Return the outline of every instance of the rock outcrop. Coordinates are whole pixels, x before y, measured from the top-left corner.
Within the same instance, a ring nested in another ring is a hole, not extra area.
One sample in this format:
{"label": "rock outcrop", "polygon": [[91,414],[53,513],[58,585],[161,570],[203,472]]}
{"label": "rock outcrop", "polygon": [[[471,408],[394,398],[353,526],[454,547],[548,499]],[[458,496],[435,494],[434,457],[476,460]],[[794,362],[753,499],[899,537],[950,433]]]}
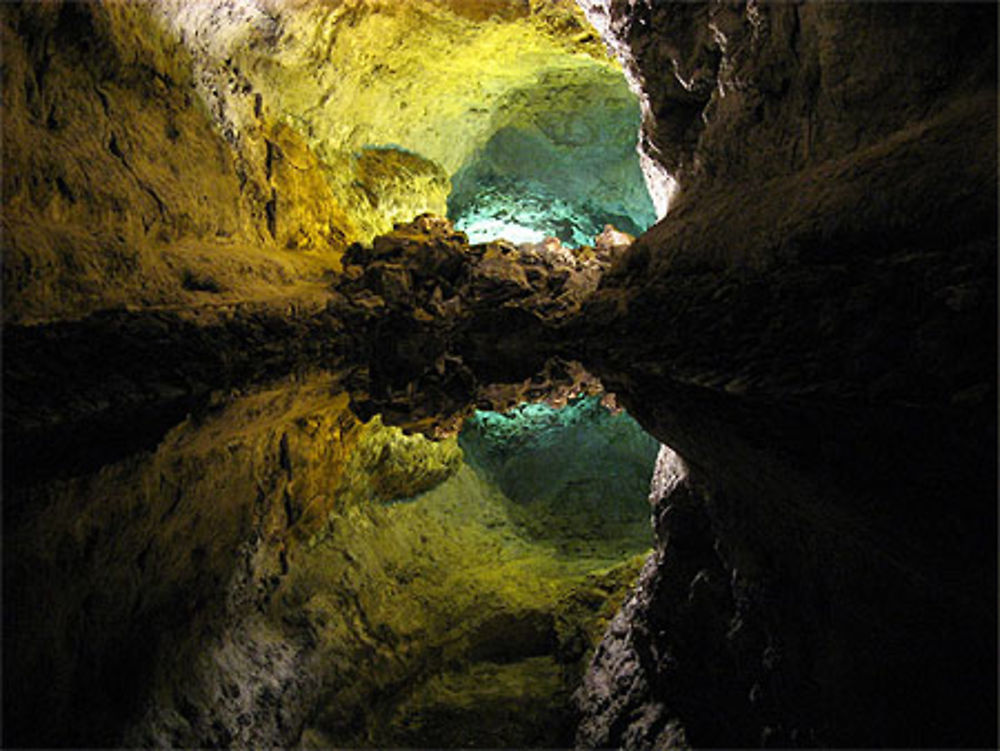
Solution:
{"label": "rock outcrop", "polygon": [[[147,6],[66,2],[3,7],[3,177],[4,321],[29,323],[70,318],[113,307],[196,306],[303,293],[307,281],[337,267],[336,258],[344,246],[344,228],[328,190],[321,220],[316,214],[320,188],[315,161],[270,168],[273,158],[262,149],[250,158],[235,153],[216,130],[191,90],[191,59],[149,15]],[[280,252],[303,232],[312,233],[314,255]],[[271,137],[286,159],[294,159],[296,135],[285,132]],[[275,221],[274,194],[286,205],[296,205],[289,221],[280,213]]]}
{"label": "rock outcrop", "polygon": [[[462,3],[408,0],[387,13],[385,4],[358,0],[332,7],[219,0],[205,3],[116,4],[62,2],[3,7],[4,320],[23,324],[79,317],[113,307],[205,306],[313,294],[316,282],[339,270],[339,255],[353,240],[366,242],[423,212],[445,213],[453,175],[476,156],[499,130],[513,130],[529,138],[503,159],[525,160],[538,137],[571,168],[578,153],[578,171],[533,172],[532,178],[602,215],[648,225],[634,155],[636,103],[573,3],[564,0],[511,10],[490,6],[485,16]],[[614,101],[615,145],[593,123],[605,100]],[[582,197],[580,179],[595,171],[603,174],[602,196]],[[575,78],[602,84],[592,101],[568,90]],[[464,194],[469,201],[487,187],[466,179]],[[434,48],[451,50],[432,66],[423,60]],[[621,196],[611,195],[618,180],[629,185]]]}
{"label": "rock outcrop", "polygon": [[560,332],[596,287],[602,272],[623,249],[624,233],[606,237],[596,246],[569,250],[554,237],[537,244],[514,245],[502,240],[474,246],[444,218],[425,215],[376,239],[370,248],[357,244],[346,252],[344,273],[327,308],[345,323],[351,341],[346,352],[356,367],[352,382],[355,409],[362,415],[381,414],[387,422],[437,435],[449,434],[476,403],[483,408],[505,409],[535,392],[536,398],[565,384],[570,393],[597,393],[601,385],[578,366],[549,362],[563,353]]}
{"label": "rock outcrop", "polygon": [[[996,149],[995,8],[979,6],[869,5],[655,5],[590,2],[649,104],[643,138],[648,152],[679,185],[669,215],[628,249],[585,305],[590,355],[583,360],[650,432],[682,456],[697,482],[680,497],[657,502],[657,517],[686,525],[660,537],[660,564],[650,564],[622,623],[638,629],[630,641],[613,632],[582,697],[585,715],[578,741],[583,746],[726,745],[991,745],[995,736],[996,570]],[[919,48],[919,56],[885,52]]]}
{"label": "rock outcrop", "polygon": [[629,91],[619,71],[595,65],[584,68],[542,71],[536,79],[508,92],[498,104],[494,132],[462,164],[452,177],[452,190],[448,197],[448,216],[476,242],[503,236],[518,243],[524,239],[503,233],[520,230],[558,237],[569,246],[590,244],[596,229],[608,221],[635,235],[642,232],[655,221],[655,214],[644,185],[635,146],[640,114],[635,95]]}
{"label": "rock outcrop", "polygon": [[578,0],[623,66],[644,107],[641,146],[656,173],[649,176],[655,187],[659,177],[689,193],[697,182],[752,181],[796,173],[806,167],[878,144],[884,138],[949,107],[957,93],[993,88],[995,36],[989,7],[954,10],[942,5],[867,3],[858,7],[805,2],[770,5],[765,3],[633,3],[626,0]]}
{"label": "rock outcrop", "polygon": [[[499,207],[480,197],[493,175],[535,179],[531,189],[546,189],[566,200],[572,216],[604,210],[598,221],[638,220],[633,230],[647,227],[651,218],[633,150],[639,107],[572,0],[524,3],[423,0],[354,0],[333,4],[214,1],[194,4],[169,0],[152,11],[194,57],[196,89],[220,129],[240,153],[264,148],[260,118],[291,126],[326,166],[323,175],[338,204],[351,221],[350,239],[366,242],[421,213],[450,214],[458,221],[475,205],[489,217],[514,208],[526,184],[503,193]],[[504,133],[520,136],[511,149],[500,149],[499,160],[487,158]],[[590,182],[595,175],[602,181],[598,192]],[[449,196],[453,178],[459,190]]]}

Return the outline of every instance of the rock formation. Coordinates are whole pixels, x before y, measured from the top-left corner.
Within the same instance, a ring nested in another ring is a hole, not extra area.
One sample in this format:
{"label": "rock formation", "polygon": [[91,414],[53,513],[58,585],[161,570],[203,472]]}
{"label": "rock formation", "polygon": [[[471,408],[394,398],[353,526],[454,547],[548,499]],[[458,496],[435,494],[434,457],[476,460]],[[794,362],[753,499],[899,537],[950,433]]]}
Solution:
{"label": "rock formation", "polygon": [[[156,5],[56,2],[2,6],[3,188],[4,744],[19,746],[561,746],[645,748],[764,746],[994,746],[997,740],[996,455],[997,8],[988,4],[426,0],[299,3],[170,0]],[[471,237],[460,229],[475,219],[531,231],[531,240]],[[650,493],[652,553],[638,485],[659,445]],[[639,187],[640,166],[659,222]]]}
{"label": "rock formation", "polygon": [[[560,332],[567,321],[579,312],[584,299],[595,290],[601,273],[624,246],[603,242],[596,248],[566,249],[557,238],[516,246],[503,240],[473,245],[446,220],[426,214],[376,239],[370,249],[355,243],[344,256],[344,272],[327,309],[346,324],[349,358],[356,365],[355,406],[361,415],[380,414],[391,423],[437,435],[446,435],[473,404],[491,408],[507,408],[524,399],[526,383],[543,370],[549,370],[547,392],[557,388],[553,380],[565,381],[573,393],[596,393],[601,387],[580,367],[546,364],[561,353]],[[498,384],[525,385],[498,391]]]}
{"label": "rock formation", "polygon": [[[646,746],[683,740],[696,746],[779,744],[869,745],[988,744],[995,742],[996,428],[996,149],[995,8],[933,5],[662,5],[586,2],[644,96],[643,145],[679,185],[669,216],[630,247],[586,304],[588,365],[652,434],[675,450],[690,467],[691,482],[657,500],[661,564],[648,564],[643,583],[624,613],[633,635],[612,634],[584,695],[579,744]],[[608,670],[622,681],[609,689]]]}

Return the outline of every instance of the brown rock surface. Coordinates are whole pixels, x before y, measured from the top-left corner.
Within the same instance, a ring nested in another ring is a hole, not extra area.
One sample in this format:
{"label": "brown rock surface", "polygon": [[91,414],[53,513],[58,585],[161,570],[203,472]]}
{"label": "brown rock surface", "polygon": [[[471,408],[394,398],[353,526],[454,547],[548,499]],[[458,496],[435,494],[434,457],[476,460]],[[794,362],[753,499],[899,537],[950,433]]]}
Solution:
{"label": "brown rock surface", "polygon": [[445,218],[424,215],[374,240],[372,248],[354,244],[345,255],[345,272],[327,309],[347,326],[349,360],[356,365],[352,382],[355,408],[363,415],[381,413],[386,421],[440,436],[452,433],[458,420],[475,405],[501,410],[526,397],[564,399],[564,393],[598,393],[602,387],[577,364],[564,362],[562,326],[574,317],[620,249],[565,249],[555,237],[535,245],[515,246],[503,240],[470,246],[463,232],[456,232]]}
{"label": "brown rock surface", "polygon": [[[141,5],[60,2],[3,7],[3,176],[4,320],[30,322],[79,316],[112,306],[196,305],[301,292],[302,281],[336,266],[337,239],[343,237],[330,206],[322,210],[326,229],[313,238],[316,257],[277,253],[272,240],[298,245],[303,222],[286,221],[282,213],[276,230],[268,233],[274,191],[300,214],[316,217],[316,181],[282,167],[265,174],[265,151],[246,159],[235,153],[216,131],[191,91],[190,59]],[[278,137],[288,159],[293,155],[288,136]]]}

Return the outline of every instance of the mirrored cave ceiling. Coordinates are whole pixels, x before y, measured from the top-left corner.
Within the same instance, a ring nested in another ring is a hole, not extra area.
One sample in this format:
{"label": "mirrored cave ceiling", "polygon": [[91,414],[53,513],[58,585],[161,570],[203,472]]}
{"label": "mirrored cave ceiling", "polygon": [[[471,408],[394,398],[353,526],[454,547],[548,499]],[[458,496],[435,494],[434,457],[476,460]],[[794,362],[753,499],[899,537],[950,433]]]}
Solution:
{"label": "mirrored cave ceiling", "polygon": [[[638,100],[575,3],[570,0],[507,2],[484,0],[351,0],[322,3],[227,0],[199,3],[169,0],[156,7],[164,22],[190,53],[196,70],[196,87],[221,131],[236,147],[253,148],[262,122],[277,122],[298,134],[323,165],[323,174],[342,211],[347,239],[365,241],[425,211],[446,215],[476,243],[501,236],[516,242],[535,242],[552,235],[571,245],[590,244],[607,223],[635,235],[656,221],[635,148],[640,116]],[[281,160],[289,150],[267,146]]]}

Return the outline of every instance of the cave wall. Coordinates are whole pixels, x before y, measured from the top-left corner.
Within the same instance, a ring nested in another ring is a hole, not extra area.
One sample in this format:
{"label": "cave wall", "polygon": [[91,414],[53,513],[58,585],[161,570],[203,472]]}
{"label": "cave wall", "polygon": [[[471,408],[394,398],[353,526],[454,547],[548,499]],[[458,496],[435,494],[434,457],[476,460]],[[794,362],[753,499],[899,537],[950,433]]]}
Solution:
{"label": "cave wall", "polygon": [[630,92],[619,70],[596,65],[584,67],[542,71],[531,81],[511,90],[497,103],[493,134],[469,155],[452,177],[452,190],[448,198],[448,216],[476,242],[501,236],[519,243],[523,239],[509,234],[514,224],[532,232],[534,242],[553,235],[572,247],[593,244],[595,237],[607,222],[633,235],[643,232],[656,218],[645,187],[635,147],[640,114],[635,95]]}
{"label": "cave wall", "polygon": [[[352,239],[367,241],[424,212],[445,215],[452,178],[475,160],[495,133],[509,127],[530,128],[546,109],[548,117],[569,124],[581,118],[599,118],[606,97],[583,86],[576,97],[566,90],[566,81],[576,78],[613,85],[615,97],[625,100],[628,121],[634,116],[634,101],[577,6],[567,0],[539,3],[475,3],[426,0],[391,2],[356,0],[332,4],[217,1],[205,3],[166,2],[155,11],[195,57],[196,87],[221,131],[232,143],[241,144],[254,132],[257,108],[299,133],[326,166],[325,178],[353,223]],[[609,181],[628,164],[635,170],[634,129],[624,134],[625,154],[600,164]],[[556,192],[571,193],[574,187],[556,169],[542,177]],[[605,191],[597,202],[619,210],[622,198]],[[527,108],[512,101],[526,92],[538,99]],[[549,137],[550,157],[559,155],[559,140]],[[593,132],[587,137],[596,144],[604,135]],[[624,203],[635,204],[645,197],[639,193]],[[478,188],[466,178],[464,190]],[[533,159],[525,147],[520,159]]]}
{"label": "cave wall", "polygon": [[[319,178],[316,158],[296,157],[305,147],[295,134],[282,131],[271,136],[275,145],[238,153],[220,136],[192,87],[191,59],[186,50],[140,5],[68,2],[3,6],[4,316],[7,321],[29,323],[84,315],[98,309],[120,306],[189,305],[298,292],[297,281],[336,266],[335,251],[343,249],[344,233],[328,188]],[[313,234],[313,257],[277,253],[304,232]],[[297,209],[274,225],[273,190]],[[268,148],[298,161],[295,168],[276,166]]]}
{"label": "cave wall", "polygon": [[426,211],[445,214],[452,175],[498,130],[510,124],[512,92],[531,89],[567,117],[586,104],[557,94],[566,76],[616,77],[615,68],[573,3],[474,6],[423,0],[387,4],[360,0],[334,5],[219,2],[207,3],[108,4],[65,2],[4,6],[4,249],[5,321],[28,323],[81,316],[112,307],[192,306],[315,295],[318,279],[339,269],[339,257],[350,241],[369,240]]}
{"label": "cave wall", "polygon": [[701,5],[582,3],[644,93],[643,147],[676,184],[668,216],[634,243],[606,276],[585,309],[590,356],[583,359],[649,431],[683,457],[690,479],[657,500],[658,551],[581,692],[583,746],[734,745],[993,745],[996,741],[996,8],[977,5],[869,4]]}
{"label": "cave wall", "polygon": [[332,391],[330,379],[320,378],[248,394],[231,409],[217,408],[180,422],[155,448],[74,476],[5,486],[4,607],[5,745],[120,745],[124,728],[140,716],[147,703],[158,699],[166,711],[203,686],[185,680],[203,651],[220,640],[220,627],[247,617],[268,596],[284,566],[286,538],[319,524],[343,480],[345,457],[362,433],[346,409],[348,398]]}
{"label": "cave wall", "polygon": [[964,7],[959,13],[941,4],[910,3],[825,6],[821,3],[731,5],[724,3],[630,3],[623,0],[580,0],[579,4],[620,61],[643,103],[642,149],[660,172],[690,192],[696,182],[751,180],[795,173],[809,164],[822,162],[877,143],[890,134],[946,108],[958,93],[992,88],[995,36],[989,9]]}

